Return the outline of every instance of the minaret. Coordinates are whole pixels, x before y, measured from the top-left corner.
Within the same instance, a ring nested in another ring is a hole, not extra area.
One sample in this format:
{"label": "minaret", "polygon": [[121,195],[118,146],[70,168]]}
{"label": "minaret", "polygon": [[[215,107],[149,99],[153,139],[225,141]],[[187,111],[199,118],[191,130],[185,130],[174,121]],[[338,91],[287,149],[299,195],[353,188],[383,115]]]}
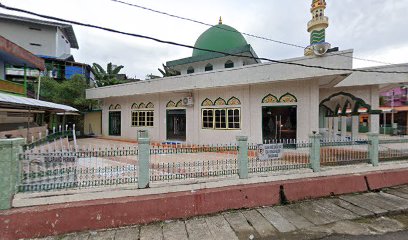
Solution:
{"label": "minaret", "polygon": [[325,30],[329,25],[328,17],[324,16],[324,12],[326,8],[326,4],[325,0],[313,0],[311,7],[312,20],[308,22],[308,32],[310,32],[310,44],[305,50],[305,56],[324,55],[330,47],[330,44],[325,42]]}

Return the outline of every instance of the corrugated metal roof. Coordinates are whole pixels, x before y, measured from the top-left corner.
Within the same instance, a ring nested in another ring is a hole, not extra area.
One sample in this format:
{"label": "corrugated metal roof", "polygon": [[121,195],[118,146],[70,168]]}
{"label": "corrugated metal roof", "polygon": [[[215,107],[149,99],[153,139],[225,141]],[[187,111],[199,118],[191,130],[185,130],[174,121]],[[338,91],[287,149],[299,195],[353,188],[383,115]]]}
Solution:
{"label": "corrugated metal roof", "polygon": [[79,49],[78,41],[77,41],[75,33],[73,29],[72,25],[56,22],[42,20],[19,16],[0,13],[0,18],[12,20],[17,21],[33,23],[42,25],[53,26],[61,28],[61,31],[63,31],[68,39],[71,45],[71,48],[78,49]]}
{"label": "corrugated metal roof", "polygon": [[66,105],[58,104],[50,102],[40,100],[29,98],[12,95],[7,94],[3,93],[0,93],[0,105],[16,106],[21,107],[31,107],[35,108],[44,109],[57,110],[65,112],[74,112],[78,111],[78,110],[72,107]]}

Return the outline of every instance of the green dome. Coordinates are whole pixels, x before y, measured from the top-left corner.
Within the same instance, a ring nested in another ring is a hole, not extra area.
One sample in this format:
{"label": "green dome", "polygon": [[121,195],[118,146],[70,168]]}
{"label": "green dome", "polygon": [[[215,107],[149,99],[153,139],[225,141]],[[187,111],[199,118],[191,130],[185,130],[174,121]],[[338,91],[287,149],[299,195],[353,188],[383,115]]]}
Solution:
{"label": "green dome", "polygon": [[[194,46],[198,48],[213,50],[218,51],[225,51],[231,49],[239,48],[247,45],[246,41],[242,34],[232,27],[224,24],[219,24],[210,28],[200,35],[196,42]],[[198,56],[207,54],[208,52],[200,50],[194,49],[192,56]]]}

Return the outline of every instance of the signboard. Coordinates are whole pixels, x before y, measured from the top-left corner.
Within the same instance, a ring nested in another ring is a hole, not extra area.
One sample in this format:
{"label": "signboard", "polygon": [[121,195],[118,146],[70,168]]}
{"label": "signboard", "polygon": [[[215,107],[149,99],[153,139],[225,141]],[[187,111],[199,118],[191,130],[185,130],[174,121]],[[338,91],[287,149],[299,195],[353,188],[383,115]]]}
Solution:
{"label": "signboard", "polygon": [[283,150],[283,143],[279,143],[277,144],[258,144],[258,150],[257,154],[259,159],[264,161],[267,160],[277,160],[282,158]]}

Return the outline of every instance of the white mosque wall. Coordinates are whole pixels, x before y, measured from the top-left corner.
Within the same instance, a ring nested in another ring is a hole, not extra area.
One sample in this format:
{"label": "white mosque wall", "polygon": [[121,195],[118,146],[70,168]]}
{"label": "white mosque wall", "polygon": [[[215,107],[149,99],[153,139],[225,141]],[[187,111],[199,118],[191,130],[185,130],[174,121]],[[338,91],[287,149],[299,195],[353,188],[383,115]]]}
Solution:
{"label": "white mosque wall", "polygon": [[225,69],[225,63],[229,60],[230,60],[234,63],[234,67],[240,67],[244,66],[244,63],[245,59],[241,57],[236,57],[230,56],[232,57],[224,57],[212,59],[205,61],[197,62],[186,64],[180,65],[173,68],[179,71],[180,71],[182,75],[187,74],[187,70],[190,66],[194,68],[194,73],[200,73],[205,72],[205,67],[208,63],[209,64],[213,65],[213,71]]}
{"label": "white mosque wall", "polygon": [[[134,83],[123,84],[91,89],[87,89],[86,93],[87,99],[103,99],[111,97],[117,97],[129,95],[140,95],[140,94],[196,90],[221,87],[242,86],[250,84],[272,83],[297,80],[306,82],[313,78],[332,75],[349,74],[351,71],[331,71],[318,68],[311,68],[293,65],[289,65],[272,63],[266,63],[262,64],[256,64],[213,71],[202,73],[197,73],[172,77],[142,81]],[[286,60],[295,63],[317,66],[340,68],[351,68],[352,62],[351,58],[342,55],[352,56],[352,51],[345,51],[341,52],[328,54],[324,57],[303,57],[294,59]]]}
{"label": "white mosque wall", "polygon": [[[104,136],[114,138],[136,140],[138,130],[147,130],[152,141],[157,141],[161,142],[166,141],[166,105],[170,100],[176,103],[184,97],[192,95],[194,100],[194,106],[190,107],[184,107],[181,109],[186,109],[186,136],[187,142],[201,144],[217,144],[234,143],[236,140],[236,136],[248,136],[250,142],[257,143],[262,143],[262,106],[270,106],[293,105],[297,105],[297,139],[307,139],[309,134],[313,131],[318,131],[319,91],[317,79],[308,81],[298,81],[271,83],[230,87],[195,90],[190,92],[150,94],[115,98],[108,98],[103,101],[102,123]],[[201,103],[207,98],[213,101],[220,97],[226,101],[232,97],[238,98],[241,102],[240,108],[241,112],[241,129],[237,130],[224,130],[202,129]],[[134,102],[146,104],[151,101],[154,105],[154,127],[131,127],[131,107]],[[117,137],[109,136],[108,131],[109,106],[121,104],[121,123],[122,127],[121,132],[121,136]],[[262,100],[267,94],[272,94],[278,98],[287,93],[293,94],[297,99],[297,103],[284,103],[262,104]]]}

